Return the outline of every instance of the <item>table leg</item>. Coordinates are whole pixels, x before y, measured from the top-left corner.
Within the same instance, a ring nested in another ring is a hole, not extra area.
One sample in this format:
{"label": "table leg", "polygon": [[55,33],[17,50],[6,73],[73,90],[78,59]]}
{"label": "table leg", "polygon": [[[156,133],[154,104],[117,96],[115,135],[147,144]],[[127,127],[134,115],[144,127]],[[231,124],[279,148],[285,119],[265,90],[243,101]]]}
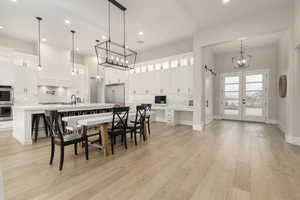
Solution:
{"label": "table leg", "polygon": [[109,140],[108,135],[108,124],[101,124],[100,128],[101,132],[102,144],[103,148],[104,156],[108,156],[109,155],[108,140]]}
{"label": "table leg", "polygon": [[148,137],[148,133],[147,124],[145,120],[144,125],[144,133],[145,141],[147,141]]}

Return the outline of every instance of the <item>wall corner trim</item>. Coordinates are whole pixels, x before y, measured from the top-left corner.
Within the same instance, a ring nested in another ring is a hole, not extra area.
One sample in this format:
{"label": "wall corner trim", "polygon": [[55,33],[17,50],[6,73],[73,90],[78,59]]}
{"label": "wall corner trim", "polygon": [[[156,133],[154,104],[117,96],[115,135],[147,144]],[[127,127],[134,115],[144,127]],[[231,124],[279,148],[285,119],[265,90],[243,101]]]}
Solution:
{"label": "wall corner trim", "polygon": [[291,136],[286,134],[285,137],[285,139],[287,143],[300,146],[300,137]]}

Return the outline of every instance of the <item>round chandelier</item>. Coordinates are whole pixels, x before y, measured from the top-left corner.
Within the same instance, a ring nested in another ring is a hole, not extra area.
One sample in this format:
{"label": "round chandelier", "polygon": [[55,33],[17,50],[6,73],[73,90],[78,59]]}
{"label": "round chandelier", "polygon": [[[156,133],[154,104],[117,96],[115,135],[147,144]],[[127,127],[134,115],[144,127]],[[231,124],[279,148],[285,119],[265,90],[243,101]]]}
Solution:
{"label": "round chandelier", "polygon": [[245,51],[245,48],[243,46],[243,40],[241,40],[241,42],[240,55],[236,57],[234,57],[233,56],[232,61],[234,68],[240,69],[238,68],[245,68],[250,66],[252,58],[252,56],[247,54]]}

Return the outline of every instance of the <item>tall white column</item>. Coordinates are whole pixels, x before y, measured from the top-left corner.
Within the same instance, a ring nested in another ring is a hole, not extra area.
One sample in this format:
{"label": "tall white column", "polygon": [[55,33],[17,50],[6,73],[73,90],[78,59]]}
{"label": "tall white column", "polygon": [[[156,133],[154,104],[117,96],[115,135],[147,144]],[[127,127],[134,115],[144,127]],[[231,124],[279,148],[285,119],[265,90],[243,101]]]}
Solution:
{"label": "tall white column", "polygon": [[205,123],[205,74],[203,64],[203,52],[204,50],[200,43],[195,36],[194,41],[194,57],[193,78],[193,91],[194,103],[193,124],[193,129],[196,130],[201,131],[204,129]]}
{"label": "tall white column", "polygon": [[293,64],[292,64],[290,69],[289,70],[288,95],[288,113],[288,125],[286,139],[287,142],[293,144],[300,145],[300,49],[295,49],[293,53]]}

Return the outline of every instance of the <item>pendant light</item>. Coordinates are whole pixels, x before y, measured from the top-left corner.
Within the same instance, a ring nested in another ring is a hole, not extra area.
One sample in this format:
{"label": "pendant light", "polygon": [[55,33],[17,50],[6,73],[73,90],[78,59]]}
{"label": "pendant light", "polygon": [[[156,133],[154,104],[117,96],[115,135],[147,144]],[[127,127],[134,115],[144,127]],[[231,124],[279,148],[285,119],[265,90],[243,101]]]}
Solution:
{"label": "pendant light", "polygon": [[36,17],[36,18],[38,22],[38,64],[37,68],[39,72],[40,71],[42,70],[41,59],[41,35],[40,26],[42,20],[44,20],[40,17]]}
{"label": "pendant light", "polygon": [[[99,66],[100,61],[99,63],[99,57],[97,56],[98,63],[97,64],[97,74],[96,79],[99,80],[100,80],[100,75],[99,70],[100,64]],[[98,40],[96,40],[96,44],[98,45],[100,41]]]}
{"label": "pendant light", "polygon": [[234,68],[240,69],[241,68],[245,68],[250,66],[252,58],[252,56],[247,54],[246,53],[243,47],[243,40],[241,40],[240,55],[236,57],[234,57],[233,56],[232,61]]}
{"label": "pendant light", "polygon": [[72,35],[72,49],[71,53],[72,61],[72,73],[71,71],[72,76],[74,76],[76,72],[75,67],[75,49],[74,45],[75,41],[75,35],[76,31],[72,30],[70,31]]}
{"label": "pendant light", "polygon": [[[125,7],[115,0],[108,0],[108,25],[109,35],[108,40],[97,44],[95,48],[96,55],[98,59],[98,64],[104,67],[112,68],[120,70],[127,70],[132,69],[136,66],[135,65],[137,54],[138,53],[128,48],[126,44],[126,30],[125,13],[127,9]],[[111,4],[112,4],[120,10],[121,10],[123,18],[123,44],[120,44],[116,42],[112,41],[111,34]]]}

